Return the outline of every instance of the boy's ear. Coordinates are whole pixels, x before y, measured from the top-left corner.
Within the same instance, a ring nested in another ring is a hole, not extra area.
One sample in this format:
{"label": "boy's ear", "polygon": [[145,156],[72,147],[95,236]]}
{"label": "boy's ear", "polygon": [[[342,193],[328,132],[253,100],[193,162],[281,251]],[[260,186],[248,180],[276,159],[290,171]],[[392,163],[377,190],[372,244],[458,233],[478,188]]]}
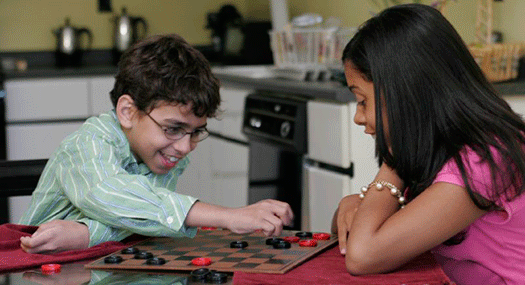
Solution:
{"label": "boy's ear", "polygon": [[133,119],[138,111],[131,96],[130,96],[126,94],[120,96],[117,102],[116,109],[116,113],[120,123],[121,124],[123,128],[131,128],[133,124]]}

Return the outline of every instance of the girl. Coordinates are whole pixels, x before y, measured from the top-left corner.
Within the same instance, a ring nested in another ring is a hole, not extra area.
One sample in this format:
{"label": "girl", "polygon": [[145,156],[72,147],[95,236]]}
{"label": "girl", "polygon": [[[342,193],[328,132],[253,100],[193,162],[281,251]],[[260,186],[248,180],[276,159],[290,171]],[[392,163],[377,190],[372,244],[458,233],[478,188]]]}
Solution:
{"label": "girl", "polygon": [[344,49],[343,60],[347,82],[358,103],[354,121],[376,139],[376,150],[380,169],[374,181],[362,189],[362,195],[351,195],[342,199],[334,220],[334,231],[338,232],[341,252],[345,255],[347,269],[353,274],[381,273],[395,269],[411,259],[429,250],[433,252],[449,276],[460,284],[523,284],[525,276],[525,203],[523,174],[525,170],[525,123],[496,92],[487,80],[452,25],[435,9],[427,5],[409,4],[389,8],[366,22]]}

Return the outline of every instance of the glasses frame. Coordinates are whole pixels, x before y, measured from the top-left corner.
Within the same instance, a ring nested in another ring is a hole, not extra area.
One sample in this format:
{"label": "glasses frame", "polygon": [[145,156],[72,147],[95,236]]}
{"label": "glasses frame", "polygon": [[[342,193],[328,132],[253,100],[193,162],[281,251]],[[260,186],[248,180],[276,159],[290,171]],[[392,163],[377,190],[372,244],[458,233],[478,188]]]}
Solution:
{"label": "glasses frame", "polygon": [[[198,142],[202,141],[208,137],[209,136],[209,132],[206,127],[197,129],[193,131],[189,132],[185,131],[182,127],[179,127],[185,132],[180,133],[183,135],[179,138],[173,138],[169,136],[168,137],[167,131],[169,127],[164,126],[157,122],[149,113],[144,113],[159,127],[160,127],[167,139],[174,141],[180,140],[189,134],[190,136],[190,141],[193,142]],[[204,131],[206,135],[206,136],[197,140],[193,138],[199,138],[195,136],[192,135],[198,132],[199,131]]]}

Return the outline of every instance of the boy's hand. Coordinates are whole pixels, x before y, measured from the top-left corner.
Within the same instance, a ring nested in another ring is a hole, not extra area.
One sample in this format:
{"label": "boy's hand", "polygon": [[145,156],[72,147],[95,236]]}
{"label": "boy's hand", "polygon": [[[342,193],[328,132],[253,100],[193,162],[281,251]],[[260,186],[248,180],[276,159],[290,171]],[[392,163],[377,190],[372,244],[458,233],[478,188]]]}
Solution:
{"label": "boy's hand", "polygon": [[334,220],[332,224],[332,231],[338,234],[338,238],[340,250],[341,254],[346,254],[346,249],[348,234],[356,212],[361,202],[361,199],[358,194],[353,194],[345,197],[340,201],[339,206],[334,216]]}
{"label": "boy's hand", "polygon": [[288,226],[292,225],[294,215],[291,208],[287,203],[275,200],[267,199],[245,207],[233,209],[233,217],[229,222],[228,229],[235,233],[242,234],[252,232],[256,230],[261,230],[267,236],[273,236],[280,235],[284,226]]}
{"label": "boy's hand", "polygon": [[89,245],[89,232],[87,226],[81,223],[75,221],[59,220],[54,220],[40,225],[39,227],[31,237],[21,237],[21,246],[23,250],[29,253],[55,253],[69,250],[86,249]]}

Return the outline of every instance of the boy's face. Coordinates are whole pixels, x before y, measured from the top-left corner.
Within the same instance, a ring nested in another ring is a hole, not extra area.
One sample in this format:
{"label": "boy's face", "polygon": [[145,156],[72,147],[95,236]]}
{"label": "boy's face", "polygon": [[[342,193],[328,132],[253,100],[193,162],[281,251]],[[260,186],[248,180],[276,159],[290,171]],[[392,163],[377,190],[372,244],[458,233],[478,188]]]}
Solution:
{"label": "boy's face", "polygon": [[135,109],[129,121],[121,124],[130,144],[131,150],[139,161],[143,162],[149,167],[151,171],[157,174],[164,174],[176,166],[178,162],[189,153],[196,148],[198,142],[190,141],[190,134],[184,135],[181,139],[175,140],[167,138],[165,134],[165,128],[182,127],[187,133],[206,127],[207,117],[198,117],[194,115],[191,109],[191,105],[174,104],[163,104],[159,104],[148,114]]}

